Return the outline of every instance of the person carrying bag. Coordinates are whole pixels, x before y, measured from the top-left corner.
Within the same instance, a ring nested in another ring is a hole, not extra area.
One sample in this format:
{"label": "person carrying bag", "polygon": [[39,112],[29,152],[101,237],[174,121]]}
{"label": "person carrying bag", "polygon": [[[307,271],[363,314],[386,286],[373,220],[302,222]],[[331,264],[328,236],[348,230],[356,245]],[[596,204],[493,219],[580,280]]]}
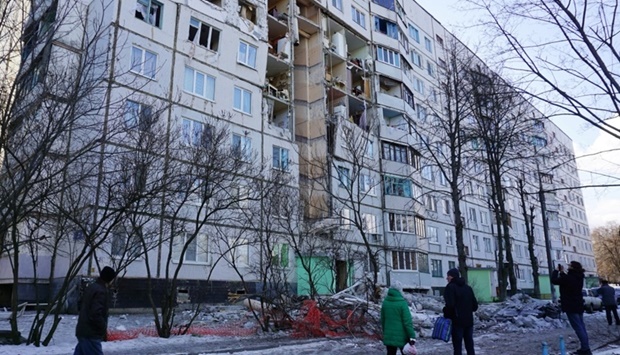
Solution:
{"label": "person carrying bag", "polygon": [[[381,324],[383,332],[383,342],[387,349],[387,355],[396,355],[399,348],[403,354],[412,355],[416,355],[415,344],[416,333],[413,327],[411,313],[407,302],[404,298],[399,290],[395,288],[390,288],[387,295],[382,304],[381,311]],[[407,345],[407,354],[403,351]]]}

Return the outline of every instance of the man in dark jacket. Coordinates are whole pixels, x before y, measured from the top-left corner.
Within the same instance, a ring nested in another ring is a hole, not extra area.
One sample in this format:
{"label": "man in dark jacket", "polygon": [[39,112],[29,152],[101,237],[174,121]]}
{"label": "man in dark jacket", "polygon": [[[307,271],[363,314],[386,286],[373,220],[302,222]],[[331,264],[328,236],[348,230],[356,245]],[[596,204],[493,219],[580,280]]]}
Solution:
{"label": "man in dark jacket", "polygon": [[381,311],[381,324],[383,332],[383,342],[386,346],[388,355],[396,355],[398,349],[402,349],[408,342],[414,346],[416,334],[412,323],[412,319],[408,304],[398,289],[390,288],[387,295],[382,304]]}
{"label": "man in dark jacket", "polygon": [[108,292],[107,288],[116,276],[115,270],[107,266],[101,270],[99,278],[93,283],[87,287],[82,297],[82,301],[76,328],[76,335],[78,342],[73,355],[103,355],[101,342],[106,339],[108,315]]}
{"label": "man in dark jacket", "polygon": [[454,268],[447,271],[447,279],[448,283],[444,293],[445,306],[443,310],[444,317],[452,320],[452,330],[451,332],[454,355],[462,355],[462,343],[464,340],[467,355],[475,355],[473,336],[473,325],[474,323],[473,314],[478,308],[478,302],[471,287],[460,276],[458,269]]}
{"label": "man in dark jacket", "polygon": [[617,310],[617,302],[615,294],[615,289],[610,286],[607,280],[602,280],[601,282],[602,286],[597,290],[597,294],[602,297],[602,302],[605,308],[607,321],[609,325],[612,325],[612,312],[615,319],[615,323],[617,326],[620,325],[620,321]]}
{"label": "man in dark jacket", "polygon": [[574,353],[581,355],[588,355],[592,354],[590,349],[588,336],[583,319],[584,307],[584,301],[582,291],[585,277],[584,270],[579,262],[575,261],[571,261],[569,265],[567,274],[564,270],[563,266],[559,264],[556,270],[554,270],[551,278],[551,282],[560,287],[560,293],[561,307],[562,311],[566,313],[568,320],[580,341],[581,347]]}

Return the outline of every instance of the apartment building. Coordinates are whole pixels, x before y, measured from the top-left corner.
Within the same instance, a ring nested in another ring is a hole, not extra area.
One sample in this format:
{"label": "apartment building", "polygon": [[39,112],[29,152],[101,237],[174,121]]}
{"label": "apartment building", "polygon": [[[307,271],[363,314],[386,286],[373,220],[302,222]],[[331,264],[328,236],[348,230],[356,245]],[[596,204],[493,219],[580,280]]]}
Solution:
{"label": "apartment building", "polygon": [[[261,164],[289,171],[305,205],[305,217],[312,233],[334,247],[330,252],[311,256],[320,278],[317,293],[330,293],[346,288],[375,271],[381,284],[401,284],[406,289],[440,294],[445,286],[445,272],[457,265],[453,215],[445,177],[414,148],[422,139],[412,126],[422,123],[429,105],[441,105],[437,85],[440,65],[445,65],[444,44],[453,36],[413,0],[267,0],[107,0],[78,2],[79,8],[67,15],[105,24],[108,35],[96,45],[109,53],[105,67],[112,72],[108,94],[126,120],[139,120],[140,114],[164,105],[161,114],[187,137],[208,129],[209,121],[223,112],[231,133],[230,145],[254,152]],[[531,174],[529,183],[538,187],[540,175],[547,191],[552,263],[580,260],[588,270],[595,270],[582,196],[578,189],[556,189],[580,185],[574,161],[561,162],[541,161],[547,175]],[[483,300],[490,300],[497,295],[497,227],[488,203],[488,180],[476,165],[461,202],[465,227],[464,235],[470,279]],[[213,264],[212,249],[195,245],[191,249],[205,251],[186,254],[180,277],[186,285],[210,295],[200,299],[222,301],[228,292],[234,291],[240,277],[226,264]],[[533,285],[524,221],[514,188],[517,180],[507,177],[503,183],[509,192],[507,202],[512,218],[513,256],[520,289],[529,290]],[[291,284],[298,294],[308,293],[307,271],[300,267],[300,257],[285,247],[279,249]],[[558,149],[571,156],[572,141],[549,121],[540,129],[548,149]],[[542,274],[547,274],[547,255],[541,213],[537,212],[534,219],[535,251]],[[83,37],[82,33],[59,32],[46,56],[53,58],[54,50],[71,50]],[[138,286],[146,278],[142,258],[129,265],[124,276]],[[169,263],[167,247],[149,251],[150,260],[164,260],[155,267],[160,271]],[[25,281],[38,277],[31,268],[23,268],[19,278]],[[41,9],[30,24],[45,22],[45,9]],[[102,121],[114,121],[113,110],[102,110]],[[241,255],[248,260],[258,253],[244,246]],[[0,280],[10,282],[9,268],[1,267]],[[207,270],[212,273],[209,286],[199,286]],[[91,263],[81,268],[84,276],[96,271]],[[27,58],[40,58],[41,51],[34,50]],[[209,237],[197,238],[196,243],[209,243]],[[49,6],[61,6],[72,1],[63,0]],[[24,298],[30,296],[24,286]]]}

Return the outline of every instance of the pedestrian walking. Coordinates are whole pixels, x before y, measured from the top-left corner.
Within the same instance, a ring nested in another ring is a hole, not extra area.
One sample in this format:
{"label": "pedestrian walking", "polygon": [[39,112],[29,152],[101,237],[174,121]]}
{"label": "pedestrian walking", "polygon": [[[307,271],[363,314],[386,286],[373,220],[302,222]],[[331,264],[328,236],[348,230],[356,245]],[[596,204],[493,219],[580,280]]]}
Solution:
{"label": "pedestrian walking", "polygon": [[615,289],[610,286],[607,280],[601,280],[601,287],[597,291],[597,295],[601,296],[603,305],[605,309],[607,321],[609,325],[612,325],[612,312],[615,319],[615,323],[617,326],[620,325],[620,321],[617,310],[617,302],[615,294]]}
{"label": "pedestrian walking", "polygon": [[444,292],[445,307],[443,309],[444,317],[452,320],[452,328],[451,333],[454,355],[462,355],[462,344],[464,340],[467,355],[475,355],[473,336],[473,325],[474,323],[473,314],[478,308],[478,302],[471,287],[460,277],[460,273],[458,269],[454,268],[447,272],[447,278],[448,283]]}
{"label": "pedestrian walking", "polygon": [[566,272],[561,264],[558,265],[556,270],[553,271],[551,278],[552,283],[559,286],[560,290],[561,310],[566,313],[568,319],[580,342],[580,348],[572,354],[579,355],[588,355],[592,354],[590,349],[588,336],[583,319],[584,307],[584,301],[582,291],[585,277],[584,274],[585,271],[580,263],[576,261],[571,261],[568,267],[568,272]]}
{"label": "pedestrian walking", "polygon": [[87,287],[83,295],[76,329],[76,335],[78,342],[73,355],[103,355],[101,342],[106,340],[107,330],[108,312],[109,308],[108,303],[108,286],[116,276],[115,270],[107,266],[101,270],[99,278],[93,283]]}
{"label": "pedestrian walking", "polygon": [[399,290],[395,288],[390,288],[387,295],[382,304],[381,311],[381,324],[383,332],[383,342],[386,346],[388,355],[396,355],[399,348],[403,354],[403,349],[408,342],[412,347],[415,343],[416,334],[413,327],[411,314],[407,302]]}

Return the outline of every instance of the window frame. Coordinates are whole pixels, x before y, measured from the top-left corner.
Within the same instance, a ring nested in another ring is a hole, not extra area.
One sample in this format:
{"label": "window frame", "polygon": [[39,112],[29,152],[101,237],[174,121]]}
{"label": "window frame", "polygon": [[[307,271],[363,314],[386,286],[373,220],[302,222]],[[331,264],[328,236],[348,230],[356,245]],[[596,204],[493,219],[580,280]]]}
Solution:
{"label": "window frame", "polygon": [[[184,257],[183,264],[198,265],[209,265],[210,263],[208,243],[208,239],[207,235],[202,233],[198,233],[190,243],[195,244],[194,259],[187,259],[190,248],[188,247],[185,252]],[[187,243],[188,237],[193,234],[189,232],[183,232],[182,235],[175,236],[175,238],[182,237],[182,242],[178,244],[179,250],[175,249],[174,238],[171,242],[172,254],[173,256],[171,261],[175,263],[179,263],[182,249]],[[204,260],[198,260],[200,255],[204,256]]]}
{"label": "window frame", "polygon": [[[131,72],[145,77],[151,79],[155,79],[156,74],[157,70],[157,61],[158,57],[157,53],[143,48],[138,46],[133,45],[131,49]],[[149,69],[153,72],[147,73],[146,66],[147,68],[147,60],[146,55],[149,54],[154,58],[154,63],[151,64]],[[136,51],[140,52],[139,62],[135,61],[134,55]],[[134,69],[138,66],[138,70]]]}
{"label": "window frame", "polygon": [[[136,10],[135,8],[134,18],[140,20],[149,24],[150,25],[161,29],[163,21],[163,10],[164,6],[161,2],[154,0],[136,0]],[[144,14],[140,12],[141,18],[138,17],[138,5],[142,5],[147,12],[148,18],[144,18]],[[157,6],[157,10],[156,10],[154,18],[151,23],[150,15],[154,6]]]}
{"label": "window frame", "polygon": [[366,29],[365,18],[365,13],[361,11],[356,7],[352,5],[351,6],[351,13],[353,22],[354,22],[360,26],[364,29]]}
{"label": "window frame", "polygon": [[[216,53],[219,51],[219,47],[221,36],[222,31],[219,29],[211,25],[192,16],[189,22],[189,31],[187,40],[192,43],[196,44],[208,50]],[[208,33],[206,37],[206,43],[201,43],[203,38],[203,30],[205,30],[205,27],[208,28]],[[194,34],[192,39],[192,28],[196,28],[196,32]],[[214,41],[214,32],[217,32],[217,37]]]}
{"label": "window frame", "polygon": [[[252,92],[244,88],[238,86],[234,86],[233,91],[233,109],[238,112],[249,115],[253,114],[252,113]],[[237,107],[237,93],[239,93],[239,103],[240,107]],[[248,105],[246,108],[246,104]]]}
{"label": "window frame", "polygon": [[[184,74],[183,91],[192,95],[199,97],[208,101],[215,102],[215,97],[216,77],[203,72],[186,65],[185,67]],[[203,81],[202,90],[203,94],[200,94],[197,89],[199,82],[199,75],[203,76]],[[188,78],[187,76],[190,71],[192,72],[191,84],[192,88],[188,90]],[[209,89],[213,92],[209,98]],[[211,88],[209,87],[209,83],[212,83]]]}
{"label": "window frame", "polygon": [[278,170],[284,171],[288,171],[289,165],[289,150],[285,148],[276,145],[272,145],[272,168]]}
{"label": "window frame", "polygon": [[400,53],[391,49],[378,45],[377,44],[376,51],[377,61],[399,68],[401,68]]}
{"label": "window frame", "polygon": [[[241,40],[239,42],[237,57],[237,63],[248,67],[254,69],[256,68],[256,63],[258,51],[258,47],[251,44],[245,41]],[[242,46],[246,46],[244,58],[241,57],[242,53]],[[253,52],[253,61],[252,58],[252,50]]]}

